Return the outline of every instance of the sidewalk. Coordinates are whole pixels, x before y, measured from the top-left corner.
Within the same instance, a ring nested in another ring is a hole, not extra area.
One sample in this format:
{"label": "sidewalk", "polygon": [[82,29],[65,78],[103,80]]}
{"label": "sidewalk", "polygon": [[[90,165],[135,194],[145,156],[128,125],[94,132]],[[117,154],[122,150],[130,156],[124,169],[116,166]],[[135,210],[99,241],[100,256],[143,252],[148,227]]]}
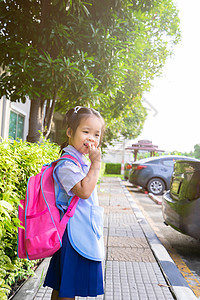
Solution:
{"label": "sidewalk", "polygon": [[[143,215],[135,203],[133,198],[119,178],[104,177],[98,190],[100,205],[104,207],[105,212],[104,227],[106,258],[104,265],[105,294],[94,298],[89,297],[87,298],[77,297],[76,300],[90,300],[94,299],[99,300],[144,300],[148,299],[153,300],[171,300],[175,299],[182,300],[193,300],[197,299],[192,291],[163,246],[162,245],[145,219]],[[36,271],[36,275],[28,280],[15,296],[11,300],[50,300],[51,289],[47,287],[43,288],[42,285],[48,265],[49,259],[45,259]]]}

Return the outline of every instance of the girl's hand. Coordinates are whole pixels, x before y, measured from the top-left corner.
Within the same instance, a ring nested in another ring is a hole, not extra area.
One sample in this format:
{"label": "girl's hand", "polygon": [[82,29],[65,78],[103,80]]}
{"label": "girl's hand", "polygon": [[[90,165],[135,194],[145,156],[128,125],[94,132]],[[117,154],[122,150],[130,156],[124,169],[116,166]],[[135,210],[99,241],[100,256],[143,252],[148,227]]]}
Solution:
{"label": "girl's hand", "polygon": [[88,146],[88,151],[89,159],[91,160],[91,164],[88,172],[86,176],[72,188],[72,192],[76,195],[82,199],[88,199],[92,193],[95,187],[99,177],[99,175],[101,164],[101,151],[100,147],[95,146],[95,144],[91,142],[89,142],[87,146]]}
{"label": "girl's hand", "polygon": [[95,145],[91,143],[88,143],[88,150],[89,158],[91,161],[91,163],[98,163],[96,162],[100,163],[101,161],[101,151],[100,147],[95,147]]}

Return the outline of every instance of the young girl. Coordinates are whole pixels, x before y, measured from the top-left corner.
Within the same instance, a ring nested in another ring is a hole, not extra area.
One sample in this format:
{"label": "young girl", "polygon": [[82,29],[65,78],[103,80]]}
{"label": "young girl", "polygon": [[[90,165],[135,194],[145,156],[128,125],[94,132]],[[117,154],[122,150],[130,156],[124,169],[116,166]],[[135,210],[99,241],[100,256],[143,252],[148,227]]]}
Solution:
{"label": "young girl", "polygon": [[[76,165],[72,162],[66,161],[60,163],[56,170],[55,177],[55,182],[56,202],[61,214],[65,212],[68,206],[70,197],[76,195],[80,198],[73,217],[69,221],[63,239],[63,244],[60,250],[55,253],[51,260],[47,274],[45,279],[44,286],[50,286],[53,290],[51,300],[66,299],[75,299],[75,296],[88,297],[86,296],[94,297],[104,293],[103,286],[102,265],[101,263],[104,258],[103,223],[103,208],[98,206],[97,192],[95,187],[98,179],[101,161],[101,154],[100,145],[102,140],[104,129],[104,122],[102,117],[95,109],[78,106],[69,110],[66,115],[67,129],[67,141],[64,148],[62,147],[63,153],[68,153],[76,158],[80,163],[82,168]],[[91,163],[88,168],[88,161],[85,156],[87,153]]]}

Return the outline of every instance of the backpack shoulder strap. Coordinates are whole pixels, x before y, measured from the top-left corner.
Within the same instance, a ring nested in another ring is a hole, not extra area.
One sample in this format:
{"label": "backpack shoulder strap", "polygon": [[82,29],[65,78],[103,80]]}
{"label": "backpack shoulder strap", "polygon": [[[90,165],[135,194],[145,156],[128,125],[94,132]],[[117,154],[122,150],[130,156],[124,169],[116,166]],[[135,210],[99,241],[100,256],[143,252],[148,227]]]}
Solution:
{"label": "backpack shoulder strap", "polygon": [[78,166],[82,169],[82,168],[81,164],[76,157],[68,153],[64,154],[60,157],[60,158],[55,161],[55,163],[56,163],[63,160],[63,161],[66,160],[70,161],[77,165]]}
{"label": "backpack shoulder strap", "polygon": [[76,164],[78,166],[82,169],[81,164],[75,156],[66,152],[66,154],[64,154],[60,157],[60,161],[61,160],[65,159],[63,160],[69,160]]}
{"label": "backpack shoulder strap", "polygon": [[[72,217],[74,213],[79,200],[79,197],[75,195],[74,195],[71,200],[68,208],[67,211],[64,215],[61,220],[61,224],[67,224],[70,218],[71,217]],[[80,163],[77,159],[77,158],[72,155],[68,153],[67,153],[63,155],[55,162],[57,162],[67,160],[71,161],[77,165],[82,169],[82,167]],[[58,165],[54,167],[54,172],[59,165],[58,163]]]}

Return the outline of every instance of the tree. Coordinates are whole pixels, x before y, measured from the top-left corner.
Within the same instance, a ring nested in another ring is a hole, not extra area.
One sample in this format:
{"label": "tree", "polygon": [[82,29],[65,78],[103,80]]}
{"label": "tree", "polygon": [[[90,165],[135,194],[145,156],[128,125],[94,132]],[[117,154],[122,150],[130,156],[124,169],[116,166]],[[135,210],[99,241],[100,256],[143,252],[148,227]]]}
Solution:
{"label": "tree", "polygon": [[183,155],[196,158],[199,159],[200,159],[200,144],[195,144],[194,147],[194,151],[190,151],[189,153],[182,153],[182,155]]}
{"label": "tree", "polygon": [[[12,101],[25,101],[28,95],[31,100],[28,140],[32,142],[38,141],[40,137],[39,131],[43,132],[44,136],[48,136],[54,109],[62,112],[75,105],[91,105],[99,110],[105,118],[110,132],[115,131],[111,127],[114,122],[118,124],[117,128],[124,132],[126,122],[122,122],[127,113],[127,109],[134,107],[134,112],[141,116],[140,131],[145,114],[141,107],[141,100],[143,92],[149,89],[151,80],[160,73],[167,57],[172,53],[174,46],[180,39],[178,12],[171,0],[161,0],[157,1],[149,0],[138,1],[134,0],[104,0],[100,1],[88,0],[87,3],[79,0],[5,0],[0,2],[1,15],[0,20],[0,56],[3,72],[0,78],[0,93]],[[133,125],[139,126],[137,118],[132,118]],[[136,130],[134,135],[138,135]]]}

